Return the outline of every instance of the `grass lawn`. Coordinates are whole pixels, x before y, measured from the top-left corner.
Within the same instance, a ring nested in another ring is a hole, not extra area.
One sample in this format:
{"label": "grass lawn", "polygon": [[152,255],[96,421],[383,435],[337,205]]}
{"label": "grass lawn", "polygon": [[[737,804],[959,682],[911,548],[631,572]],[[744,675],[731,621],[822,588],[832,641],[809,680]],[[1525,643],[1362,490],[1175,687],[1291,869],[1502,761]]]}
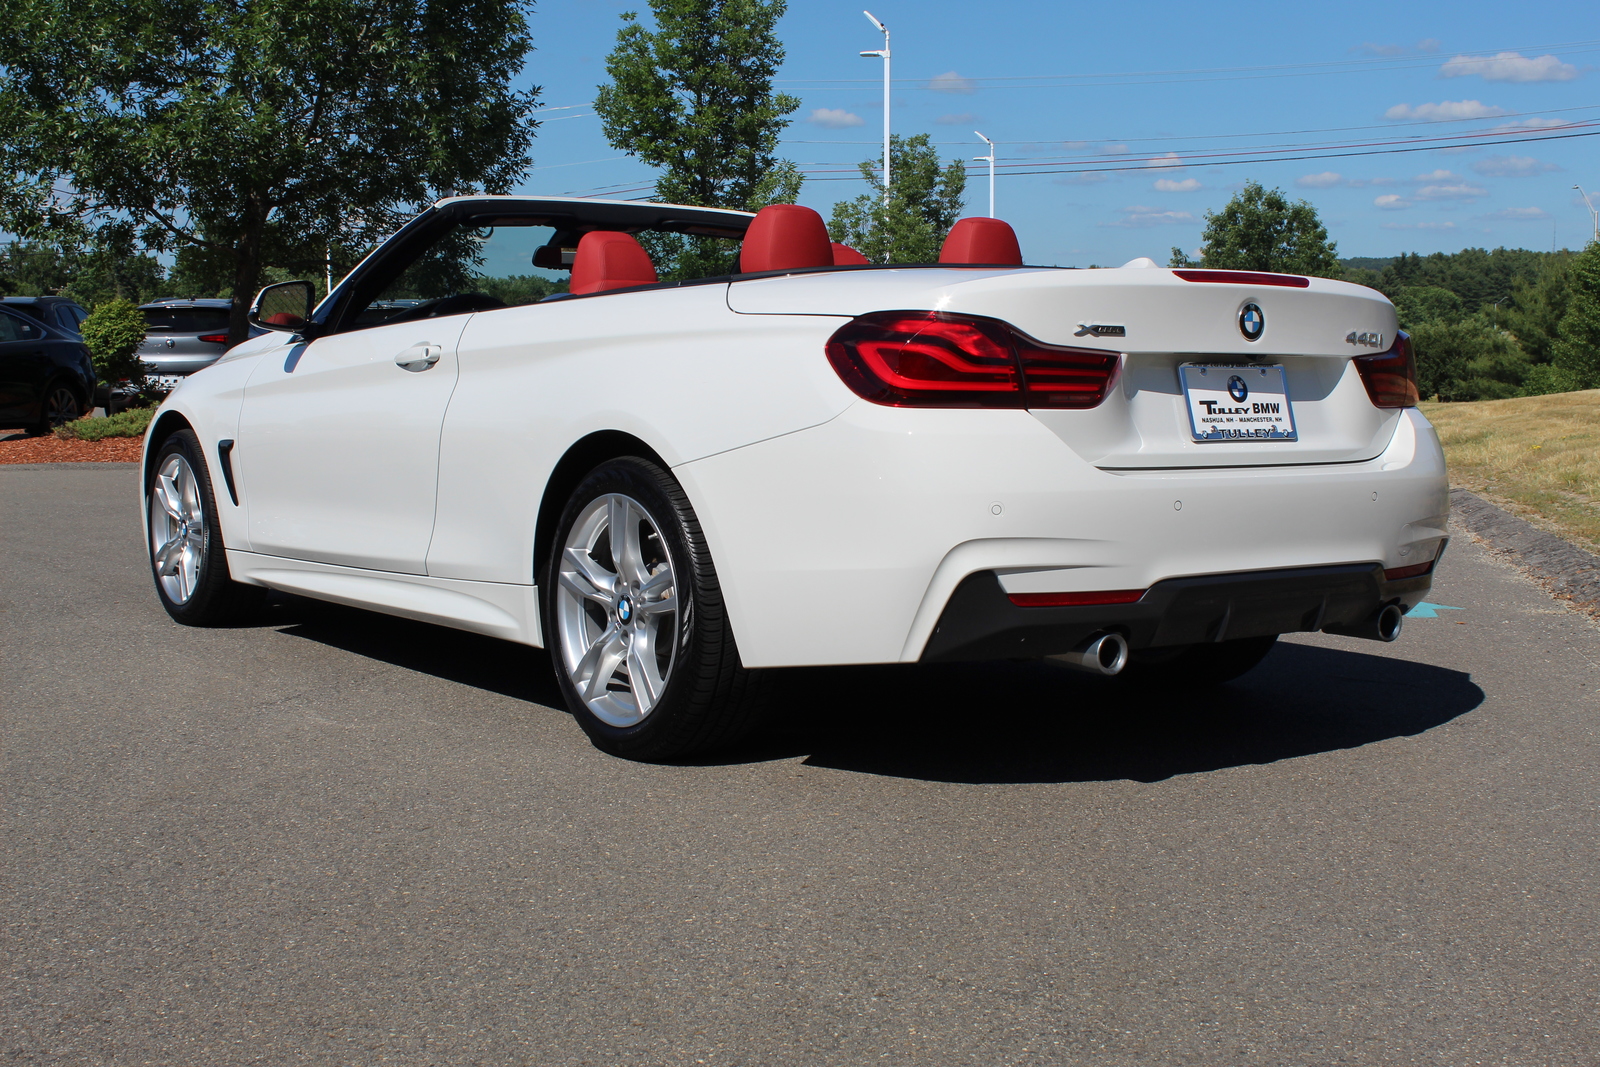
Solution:
{"label": "grass lawn", "polygon": [[1581,392],[1468,403],[1423,403],[1420,409],[1439,431],[1447,459],[1451,484],[1471,490],[1591,550],[1600,550],[1600,389]]}

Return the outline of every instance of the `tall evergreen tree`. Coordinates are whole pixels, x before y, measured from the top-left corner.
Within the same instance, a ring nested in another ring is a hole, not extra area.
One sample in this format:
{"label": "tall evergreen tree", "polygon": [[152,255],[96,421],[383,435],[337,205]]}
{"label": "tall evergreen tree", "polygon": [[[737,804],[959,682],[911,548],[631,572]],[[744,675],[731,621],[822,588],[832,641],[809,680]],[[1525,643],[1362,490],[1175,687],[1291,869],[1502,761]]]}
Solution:
{"label": "tall evergreen tree", "polygon": [[829,228],[834,238],[857,249],[872,262],[918,263],[935,261],[946,233],[960,216],[963,207],[966,176],[964,163],[956,159],[943,167],[927,133],[908,137],[892,136],[890,160],[892,179],[888,203],[884,201],[880,159],[866,161],[858,165],[871,190],[852,200],[835,203]]}

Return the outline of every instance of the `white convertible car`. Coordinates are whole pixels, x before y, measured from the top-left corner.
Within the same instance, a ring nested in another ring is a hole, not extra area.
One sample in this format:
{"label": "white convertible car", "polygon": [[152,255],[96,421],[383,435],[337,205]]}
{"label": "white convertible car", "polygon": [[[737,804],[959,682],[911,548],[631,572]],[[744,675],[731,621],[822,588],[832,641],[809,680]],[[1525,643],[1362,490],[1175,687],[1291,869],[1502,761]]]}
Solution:
{"label": "white convertible car", "polygon": [[[1010,226],[993,219],[962,219],[935,264],[874,265],[830,238],[815,211],[787,205],[744,213],[656,204],[480,196],[441,200],[380,246],[314,309],[308,282],[268,286],[250,316],[271,332],[240,345],[171,393],[146,436],[143,504],[157,594],[175,620],[203,625],[238,616],[269,588],[548,647],[570,710],[602,749],[637,759],[671,758],[731,742],[759,704],[773,667],[1047,657],[1093,672],[1216,684],[1252,668],[1282,632],[1324,631],[1390,641],[1426,591],[1446,542],[1447,486],[1440,444],[1417,404],[1413,356],[1385,297],[1355,284],[1289,275],[1161,268],[1144,259],[1115,270],[1025,267]],[[710,265],[707,277],[659,282],[648,251]]]}

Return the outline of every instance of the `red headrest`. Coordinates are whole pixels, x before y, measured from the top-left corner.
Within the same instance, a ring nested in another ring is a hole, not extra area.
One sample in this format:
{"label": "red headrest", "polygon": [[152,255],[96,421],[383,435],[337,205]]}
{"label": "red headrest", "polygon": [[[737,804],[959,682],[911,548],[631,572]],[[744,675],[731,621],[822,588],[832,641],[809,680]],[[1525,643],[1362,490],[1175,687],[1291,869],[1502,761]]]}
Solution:
{"label": "red headrest", "polygon": [[572,266],[570,292],[579,295],[656,283],[659,279],[648,255],[633,237],[625,233],[609,231],[593,231],[582,235]]}
{"label": "red headrest", "polygon": [[832,262],[834,266],[857,265],[864,265],[869,263],[868,259],[862,254],[850,246],[837,242],[832,242],[831,245],[833,257]]}
{"label": "red headrest", "polygon": [[835,261],[825,223],[820,215],[812,209],[796,205],[774,204],[761,209],[752,221],[745,235],[740,254],[740,272],[745,273],[833,266]]}
{"label": "red headrest", "polygon": [[1022,265],[1023,261],[1015,232],[1010,225],[1001,220],[987,217],[970,217],[956,221],[943,245],[939,258],[940,263],[973,264]]}
{"label": "red headrest", "polygon": [[301,316],[288,312],[278,312],[263,318],[263,322],[276,325],[302,325],[304,321]]}

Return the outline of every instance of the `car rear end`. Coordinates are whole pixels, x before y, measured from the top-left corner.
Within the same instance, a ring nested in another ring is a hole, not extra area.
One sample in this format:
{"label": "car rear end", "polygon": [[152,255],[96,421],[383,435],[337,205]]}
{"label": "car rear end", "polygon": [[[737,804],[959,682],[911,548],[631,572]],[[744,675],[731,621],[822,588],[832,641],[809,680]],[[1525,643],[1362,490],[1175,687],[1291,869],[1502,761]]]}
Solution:
{"label": "car rear end", "polygon": [[146,336],[138,351],[138,355],[147,368],[147,382],[160,392],[171,391],[184,377],[213,364],[228,348],[230,301],[218,299],[196,299],[192,300],[164,300],[142,305],[140,309],[146,320]]}
{"label": "car rear end", "polygon": [[853,314],[830,334],[825,355],[858,402],[826,425],[697,462],[689,476],[715,494],[743,483],[745,506],[717,524],[719,568],[728,556],[734,602],[756,619],[762,603],[787,595],[800,625],[757,623],[740,648],[758,663],[862,662],[1075,654],[1109,633],[1131,650],[1183,647],[1293,631],[1327,630],[1383,639],[1395,636],[1400,615],[1422,599],[1447,536],[1448,491],[1438,439],[1417,410],[1411,358],[1388,301],[1371,290],[1334,281],[1236,273],[1121,269],[1081,271],[906,271],[878,286],[864,270],[847,285],[799,278],[734,284],[729,305],[746,314],[819,314],[831,306]]}

